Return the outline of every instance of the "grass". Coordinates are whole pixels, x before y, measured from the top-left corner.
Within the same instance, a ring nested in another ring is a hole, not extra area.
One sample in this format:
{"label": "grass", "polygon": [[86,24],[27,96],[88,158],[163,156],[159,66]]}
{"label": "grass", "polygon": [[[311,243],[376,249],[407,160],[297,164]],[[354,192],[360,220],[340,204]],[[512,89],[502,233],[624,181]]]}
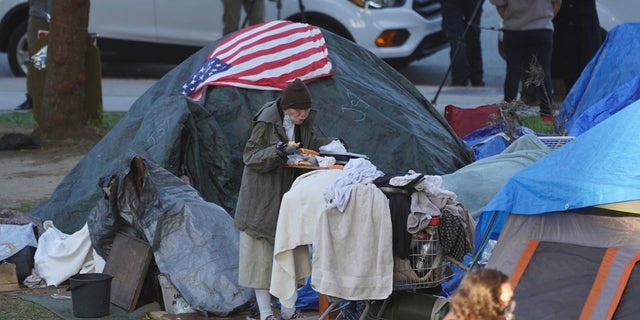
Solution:
{"label": "grass", "polygon": [[34,201],[22,202],[14,206],[10,206],[4,209],[6,209],[13,210],[19,212],[28,212],[30,211],[37,206],[40,202],[35,200]]}
{"label": "grass", "polygon": [[24,113],[22,112],[13,112],[9,113],[0,113],[0,136],[9,133],[15,133],[30,134],[36,126],[36,123],[31,112]]}
{"label": "grass", "polygon": [[0,294],[0,305],[2,306],[0,309],[0,320],[19,319],[60,319],[57,315],[49,310],[35,303],[21,299],[21,298],[7,294]]}
{"label": "grass", "polygon": [[[35,129],[37,125],[32,112],[11,112],[7,113],[0,113],[0,136],[9,133],[15,133],[30,134]],[[124,116],[125,112],[104,112],[102,116],[102,127],[106,129],[110,129]]]}
{"label": "grass", "polygon": [[103,115],[102,123],[105,128],[110,129],[114,127],[117,123],[125,114],[125,112],[104,112]]}
{"label": "grass", "polygon": [[11,112],[9,113],[4,113],[0,114],[0,122],[4,124],[5,123],[10,123],[22,125],[34,125],[35,121],[33,118],[32,113],[26,112]]}
{"label": "grass", "polygon": [[533,130],[534,131],[541,134],[554,134],[554,125],[552,124],[543,122],[540,116],[534,115],[536,116],[521,116],[522,125]]}

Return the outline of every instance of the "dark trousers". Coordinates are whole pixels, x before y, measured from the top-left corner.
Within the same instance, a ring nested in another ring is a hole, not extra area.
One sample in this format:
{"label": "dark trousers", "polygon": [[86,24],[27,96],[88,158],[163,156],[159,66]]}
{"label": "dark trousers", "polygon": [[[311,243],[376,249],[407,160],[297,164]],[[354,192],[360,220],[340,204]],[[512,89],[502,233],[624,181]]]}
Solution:
{"label": "dark trousers", "polygon": [[520,31],[504,30],[504,43],[507,67],[504,85],[504,100],[508,102],[516,100],[520,83],[521,76],[524,71],[522,67],[529,68],[529,59],[533,56],[539,64],[542,72],[529,72],[531,79],[524,79],[524,81],[531,81],[533,86],[538,87],[537,94],[540,101],[540,115],[551,115],[551,110],[550,106],[552,94],[551,77],[551,68],[550,70],[553,42],[553,31],[546,29]]}
{"label": "dark trousers", "polygon": [[[483,75],[483,68],[480,38],[480,17],[482,13],[481,2],[475,17],[473,15],[476,5],[484,0],[440,0],[443,20],[443,29],[445,30],[450,46],[451,71],[452,83],[456,85],[466,85],[470,80],[472,84],[478,85],[482,83]],[[471,24],[464,39],[460,40],[468,24]]]}

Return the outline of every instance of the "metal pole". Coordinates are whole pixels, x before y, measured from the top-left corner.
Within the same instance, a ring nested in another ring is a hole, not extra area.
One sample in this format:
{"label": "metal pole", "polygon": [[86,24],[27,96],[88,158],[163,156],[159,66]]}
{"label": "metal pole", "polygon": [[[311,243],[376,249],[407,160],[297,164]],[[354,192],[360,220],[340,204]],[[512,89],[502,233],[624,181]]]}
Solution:
{"label": "metal pole", "polygon": [[476,251],[472,261],[469,266],[467,270],[473,270],[479,259],[482,253],[486,247],[490,238],[492,232],[495,227],[496,221],[498,217],[498,211],[494,211],[489,222],[477,251]]}
{"label": "metal pole", "polygon": [[301,22],[306,23],[307,23],[305,13],[305,7],[303,3],[303,0],[298,0],[299,8],[301,16]]}
{"label": "metal pole", "polygon": [[281,18],[281,11],[282,5],[281,0],[277,0],[276,4],[277,10],[277,20],[280,20]]}
{"label": "metal pole", "polygon": [[453,62],[456,59],[458,52],[463,40],[464,40],[468,31],[472,25],[478,12],[480,8],[483,4],[485,0],[478,1],[470,19],[463,33],[459,39],[458,38],[458,43],[454,51],[454,53],[451,59],[452,60],[444,76],[434,97],[431,102],[435,106],[438,97],[445,83],[452,68]]}

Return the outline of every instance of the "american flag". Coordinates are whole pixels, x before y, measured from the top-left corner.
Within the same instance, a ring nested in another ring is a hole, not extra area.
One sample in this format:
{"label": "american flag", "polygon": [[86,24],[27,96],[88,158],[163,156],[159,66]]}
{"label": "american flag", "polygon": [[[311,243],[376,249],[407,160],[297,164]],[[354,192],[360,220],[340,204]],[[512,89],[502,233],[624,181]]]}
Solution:
{"label": "american flag", "polygon": [[241,30],[224,39],[216,46],[197,70],[182,87],[181,93],[196,100],[200,100],[207,86],[231,86],[263,90],[282,90],[292,81],[298,78],[304,81],[332,75],[333,71],[329,58],[326,44],[319,28],[306,24],[277,20],[252,26]]}

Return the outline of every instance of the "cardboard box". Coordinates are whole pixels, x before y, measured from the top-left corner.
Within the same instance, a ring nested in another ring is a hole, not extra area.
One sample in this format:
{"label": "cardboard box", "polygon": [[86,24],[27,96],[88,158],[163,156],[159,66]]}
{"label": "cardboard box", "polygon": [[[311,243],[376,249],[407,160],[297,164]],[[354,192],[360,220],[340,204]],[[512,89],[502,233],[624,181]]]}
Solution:
{"label": "cardboard box", "polygon": [[16,270],[16,265],[12,263],[0,263],[0,292],[7,291],[19,290],[19,286],[18,281]]}

